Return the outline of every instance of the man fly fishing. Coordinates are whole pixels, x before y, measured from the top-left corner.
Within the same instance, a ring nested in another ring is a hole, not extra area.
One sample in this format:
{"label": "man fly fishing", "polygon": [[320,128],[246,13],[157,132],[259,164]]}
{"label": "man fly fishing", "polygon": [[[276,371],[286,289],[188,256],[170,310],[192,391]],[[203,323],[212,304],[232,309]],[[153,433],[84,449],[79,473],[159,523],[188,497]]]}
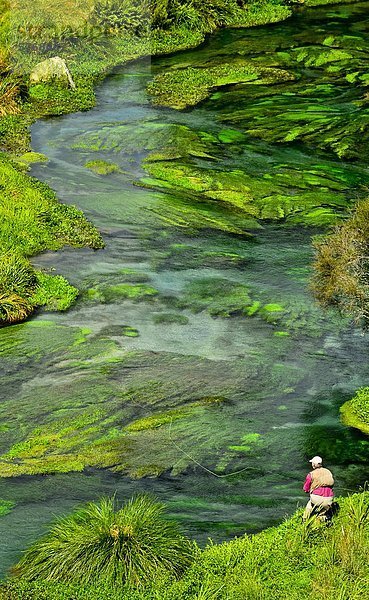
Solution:
{"label": "man fly fishing", "polygon": [[327,515],[333,503],[334,495],[333,489],[334,479],[330,470],[323,467],[322,465],[323,461],[320,456],[314,456],[310,461],[313,470],[306,476],[305,482],[303,488],[305,492],[310,494],[310,498],[306,506],[303,516],[303,520],[306,521],[314,511],[319,514],[319,518],[324,521],[327,520]]}

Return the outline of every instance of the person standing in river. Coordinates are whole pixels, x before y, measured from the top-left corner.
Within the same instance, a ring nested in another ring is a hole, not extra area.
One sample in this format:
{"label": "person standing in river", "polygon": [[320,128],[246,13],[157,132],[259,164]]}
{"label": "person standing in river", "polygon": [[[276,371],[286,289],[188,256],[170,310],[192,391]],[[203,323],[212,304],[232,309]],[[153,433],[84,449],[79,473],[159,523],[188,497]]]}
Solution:
{"label": "person standing in river", "polygon": [[310,498],[306,506],[303,516],[303,521],[307,520],[313,511],[318,512],[320,517],[324,520],[326,520],[326,514],[332,505],[334,497],[333,487],[334,483],[334,479],[330,470],[323,467],[322,465],[323,461],[320,456],[314,456],[310,461],[313,470],[306,476],[305,482],[303,488],[305,492],[310,494]]}

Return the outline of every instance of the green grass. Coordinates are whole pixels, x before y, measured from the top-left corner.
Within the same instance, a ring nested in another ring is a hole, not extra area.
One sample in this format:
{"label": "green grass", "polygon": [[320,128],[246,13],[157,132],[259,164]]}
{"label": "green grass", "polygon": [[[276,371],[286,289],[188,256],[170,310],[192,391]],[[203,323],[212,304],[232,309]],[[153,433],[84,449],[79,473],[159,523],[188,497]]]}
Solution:
{"label": "green grass", "polygon": [[89,161],[85,163],[85,167],[91,170],[95,173],[99,175],[108,175],[114,173],[120,172],[120,167],[113,163],[107,161],[101,160],[92,160],[94,161]]}
{"label": "green grass", "polygon": [[[157,539],[169,538],[165,520],[163,528],[152,533],[149,526],[144,531],[135,524],[142,523],[143,508],[132,503],[114,513],[111,500],[89,505],[57,523],[45,537],[34,544],[25,554],[15,571],[15,577],[2,585],[0,597],[5,600],[66,600],[72,598],[76,600],[242,600],[300,600],[304,598],[308,600],[361,600],[369,596],[369,568],[367,558],[369,547],[369,492],[363,492],[338,500],[340,510],[333,518],[332,526],[328,528],[314,517],[303,525],[301,509],[282,524],[254,535],[246,535],[221,544],[209,543],[204,550],[185,555],[185,562],[179,552],[170,552],[170,560],[180,566],[171,574],[160,572],[160,564],[155,566],[155,553],[149,555],[148,550],[153,544],[158,551]],[[148,539],[146,549],[140,554],[135,550],[129,565],[135,571],[132,578],[125,569],[134,535],[139,548]],[[155,511],[149,511],[149,525],[158,518]],[[118,570],[113,570],[120,550],[121,558]],[[160,549],[159,560],[167,557]],[[94,567],[101,564],[98,574],[94,573]],[[100,574],[100,580],[91,585]],[[102,556],[106,561],[101,565]],[[186,548],[185,541],[179,538]]]}
{"label": "green grass", "polygon": [[180,533],[176,523],[165,518],[163,514],[164,506],[144,494],[127,502],[122,508],[118,507],[114,499],[103,499],[98,503],[91,503],[57,522],[44,537],[29,548],[15,568],[15,572],[21,577],[29,581],[34,581],[75,582],[88,585],[95,583],[115,586],[124,584],[143,585],[166,573],[178,576],[191,564],[195,551],[195,546]]}
{"label": "green grass", "polygon": [[206,310],[210,315],[214,316],[229,317],[234,314],[244,312],[247,306],[252,304],[247,287],[242,284],[235,283],[229,280],[215,277],[216,278],[207,278],[192,282],[186,285],[184,292],[180,300],[176,301],[177,306],[181,308],[189,308],[195,312],[200,312]]}
{"label": "green grass", "polygon": [[74,207],[59,204],[55,195],[49,187],[28,176],[18,164],[9,161],[3,153],[0,157],[0,184],[2,189],[0,208],[0,245],[1,249],[0,272],[0,324],[18,322],[30,315],[37,306],[45,306],[54,310],[66,310],[75,299],[78,292],[62,278],[36,272],[27,258],[47,249],[56,250],[68,244],[76,247],[89,246],[93,248],[101,248],[103,244],[101,237],[91,223],[86,220],[81,212]]}
{"label": "green grass", "polygon": [[369,387],[363,387],[357,391],[354,397],[343,405],[340,410],[342,421],[347,425],[358,429],[367,434],[369,434]]}

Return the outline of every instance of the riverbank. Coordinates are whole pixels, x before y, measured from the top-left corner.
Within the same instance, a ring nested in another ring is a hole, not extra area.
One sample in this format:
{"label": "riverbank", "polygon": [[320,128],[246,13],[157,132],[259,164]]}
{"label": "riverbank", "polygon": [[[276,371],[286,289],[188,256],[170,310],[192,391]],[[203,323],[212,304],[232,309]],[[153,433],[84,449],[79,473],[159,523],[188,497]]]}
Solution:
{"label": "riverbank", "polygon": [[343,405],[340,410],[343,423],[348,426],[356,428],[366,434],[369,434],[369,387],[365,387],[358,390],[354,397]]}
{"label": "riverbank", "polygon": [[[219,600],[241,600],[245,598],[257,600],[299,600],[303,597],[309,600],[314,600],[317,596],[323,600],[333,600],[338,597],[360,600],[369,594],[369,570],[367,556],[369,545],[369,492],[364,492],[345,498],[338,498],[339,513],[334,516],[332,526],[328,528],[314,519],[306,525],[302,524],[300,510],[280,525],[252,536],[246,535],[222,544],[209,544],[202,552],[199,548],[193,554],[191,566],[186,568],[178,564],[178,571],[185,569],[185,573],[177,579],[168,573],[158,571],[151,584],[144,586],[128,586],[121,582],[112,583],[116,576],[113,571],[104,570],[103,582],[98,572],[99,579],[93,586],[94,573],[91,568],[82,574],[73,568],[73,574],[66,573],[63,578],[63,565],[58,565],[59,581],[46,581],[36,573],[44,573],[47,567],[37,561],[37,552],[48,554],[48,543],[33,546],[36,550],[28,554],[32,565],[26,565],[26,572],[32,573],[33,582],[18,576],[0,586],[0,599],[5,600],[59,600],[73,598],[77,600],[184,600],[214,599]],[[104,552],[102,536],[89,539],[90,546],[84,550],[86,556],[78,555],[77,561],[88,561],[88,552],[97,551],[91,559],[98,562],[99,552]],[[130,553],[130,541],[124,542],[117,526],[111,530],[112,538],[126,549],[120,560],[126,560],[125,552]],[[71,528],[65,532],[64,544],[72,543],[73,549],[78,542],[78,531]],[[139,528],[130,530],[130,535],[142,543],[145,532]],[[139,562],[132,564],[129,568],[138,568]],[[54,528],[54,537],[62,535]],[[96,513],[95,518],[107,518]],[[70,539],[73,531],[76,540]],[[115,559],[111,550],[112,565]],[[80,530],[86,525],[81,523]],[[154,542],[150,539],[147,546]]]}

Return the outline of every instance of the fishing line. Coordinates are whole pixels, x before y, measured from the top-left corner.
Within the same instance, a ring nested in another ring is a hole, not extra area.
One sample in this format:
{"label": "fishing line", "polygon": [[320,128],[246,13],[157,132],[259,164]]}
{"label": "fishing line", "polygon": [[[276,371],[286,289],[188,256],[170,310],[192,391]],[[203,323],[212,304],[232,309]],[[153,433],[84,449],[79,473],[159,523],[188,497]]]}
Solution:
{"label": "fishing line", "polygon": [[[225,474],[220,475],[209,469],[202,464],[198,461],[180,446],[176,443],[172,437],[172,430],[173,416],[170,421],[169,434],[169,440],[174,447],[178,450],[192,462],[211,475],[217,478],[224,478],[234,476],[242,473],[248,470],[252,469],[252,467],[246,467],[240,470]],[[334,489],[357,493],[359,490],[350,489],[338,486]]]}
{"label": "fishing line", "polygon": [[226,474],[220,475],[209,469],[203,465],[188,453],[176,443],[173,439],[171,434],[172,430],[173,417],[171,418],[169,430],[169,440],[175,448],[188,458],[202,469],[212,475],[218,478],[224,478],[237,475],[242,473],[248,470],[252,469],[252,467],[246,467],[240,470]]}

